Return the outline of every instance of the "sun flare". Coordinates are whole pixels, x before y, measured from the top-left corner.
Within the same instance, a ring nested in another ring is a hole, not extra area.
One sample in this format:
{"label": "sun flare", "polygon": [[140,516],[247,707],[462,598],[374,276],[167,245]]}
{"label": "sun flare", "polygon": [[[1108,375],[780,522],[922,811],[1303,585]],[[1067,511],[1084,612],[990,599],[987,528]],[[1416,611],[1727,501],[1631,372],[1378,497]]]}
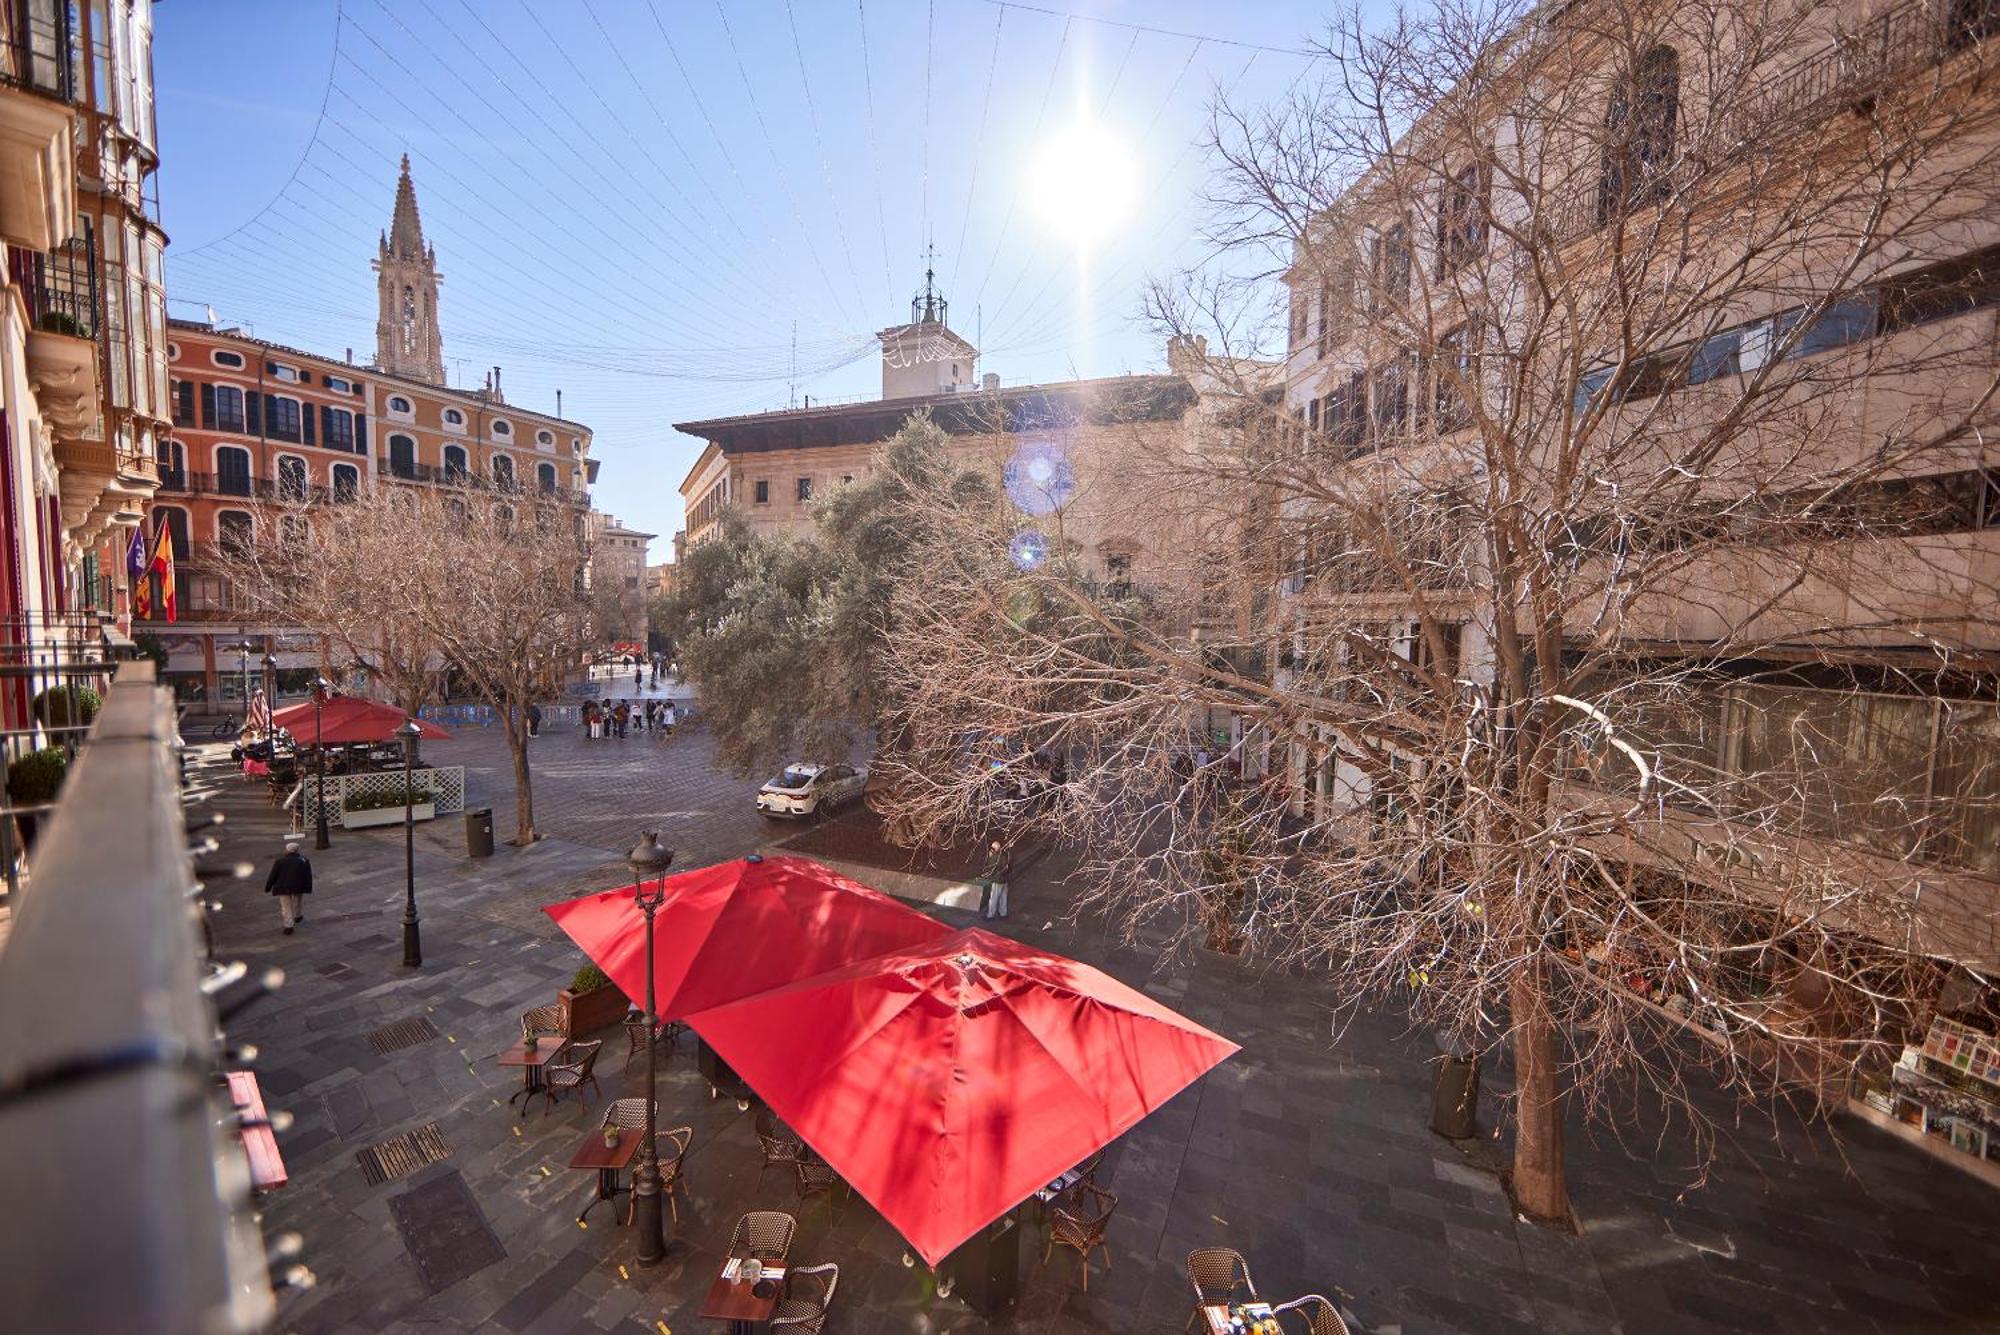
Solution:
{"label": "sun flare", "polygon": [[1084,247],[1103,242],[1123,228],[1135,212],[1137,189],[1136,161],[1130,146],[1114,133],[1093,121],[1080,121],[1051,135],[1038,146],[1032,162],[1029,185],[1031,205],[1045,228]]}

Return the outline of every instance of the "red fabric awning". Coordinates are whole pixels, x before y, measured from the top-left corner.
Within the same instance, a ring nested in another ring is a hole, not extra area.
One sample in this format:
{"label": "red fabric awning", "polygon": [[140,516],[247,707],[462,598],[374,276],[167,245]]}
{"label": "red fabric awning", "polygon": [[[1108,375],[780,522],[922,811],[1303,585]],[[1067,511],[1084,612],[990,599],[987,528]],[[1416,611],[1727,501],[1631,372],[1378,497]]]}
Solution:
{"label": "red fabric awning", "polygon": [[990,1222],[1121,1134],[1239,1048],[1095,968],[979,930],[968,929],[687,1017],[691,1025],[768,1104],[933,1265]]}
{"label": "red fabric awning", "polygon": [[[692,1011],[723,1004],[861,959],[943,936],[950,928],[809,858],[752,856],[668,877],[655,924],[655,972],[659,1016],[675,1020]],[[627,885],[543,908],[636,1005],[645,1002],[644,920]]]}
{"label": "red fabric awning", "polygon": [[[394,706],[353,696],[330,696],[319,709],[319,722],[324,734],[315,734],[315,707],[312,699],[277,711],[272,718],[272,726],[286,730],[300,746],[324,745],[329,746],[396,741],[395,730],[403,726],[409,716]],[[437,725],[418,719],[423,739],[449,739],[450,733]]]}

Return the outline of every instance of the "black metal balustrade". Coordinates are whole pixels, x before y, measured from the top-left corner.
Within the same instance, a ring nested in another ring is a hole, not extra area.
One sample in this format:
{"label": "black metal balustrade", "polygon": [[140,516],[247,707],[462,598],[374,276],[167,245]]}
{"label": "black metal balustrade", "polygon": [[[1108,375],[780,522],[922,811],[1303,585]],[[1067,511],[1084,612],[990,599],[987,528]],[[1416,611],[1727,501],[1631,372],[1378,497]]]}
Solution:
{"label": "black metal balustrade", "polygon": [[32,329],[94,340],[98,331],[97,272],[94,238],[86,221],[84,234],[66,241],[49,252],[39,252],[9,245],[7,251],[9,278],[24,294]]}
{"label": "black metal balustrade", "polygon": [[9,1260],[0,1270],[0,1310],[19,1315],[16,1324],[78,1330],[246,1332],[263,1328],[274,1314],[272,1267],[252,1214],[247,1164],[221,1074],[231,1060],[218,1021],[265,984],[206,963],[180,778],[179,742],[172,705],[148,661],[124,663],[37,839],[30,883],[14,897],[10,938],[0,960],[0,1141],[12,1149],[0,1158],[0,1242]]}

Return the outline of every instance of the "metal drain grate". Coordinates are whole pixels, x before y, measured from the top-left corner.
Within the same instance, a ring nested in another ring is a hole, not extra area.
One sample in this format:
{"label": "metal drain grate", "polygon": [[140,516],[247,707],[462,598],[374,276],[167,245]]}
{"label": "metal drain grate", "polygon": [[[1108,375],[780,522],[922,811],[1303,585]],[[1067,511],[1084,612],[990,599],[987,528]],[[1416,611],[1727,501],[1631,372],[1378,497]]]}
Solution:
{"label": "metal drain grate", "polygon": [[452,1149],[434,1122],[357,1152],[356,1157],[369,1184],[376,1185],[406,1176],[429,1164],[438,1162],[452,1155]]}
{"label": "metal drain grate", "polygon": [[368,1042],[377,1054],[385,1055],[439,1037],[441,1033],[428,1018],[421,1016],[397,1022],[367,1035]]}

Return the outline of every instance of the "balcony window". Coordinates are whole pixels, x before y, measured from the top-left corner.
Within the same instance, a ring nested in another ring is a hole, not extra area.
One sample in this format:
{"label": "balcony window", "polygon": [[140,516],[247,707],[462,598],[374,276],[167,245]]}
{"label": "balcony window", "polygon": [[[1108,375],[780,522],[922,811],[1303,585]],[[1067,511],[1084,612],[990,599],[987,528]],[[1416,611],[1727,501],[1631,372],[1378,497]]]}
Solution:
{"label": "balcony window", "polygon": [[513,462],[510,457],[503,455],[495,455],[491,462],[494,485],[506,489],[512,489],[515,484],[515,472]]}
{"label": "balcony window", "polygon": [[296,399],[268,395],[266,431],[273,438],[294,443],[302,440],[301,405]]}
{"label": "balcony window", "polygon": [[184,427],[196,426],[195,405],[196,386],[192,381],[177,380],[172,383],[172,421],[175,426]]}
{"label": "balcony window", "polygon": [[355,433],[354,414],[347,410],[323,405],[321,410],[323,443],[325,448],[345,452],[355,452]]}
{"label": "balcony window", "polygon": [[1488,195],[1486,172],[1477,164],[1466,167],[1454,175],[1447,184],[1439,214],[1438,259],[1440,274],[1449,274],[1478,256],[1486,247]]}
{"label": "balcony window", "polygon": [[332,484],[333,496],[336,502],[349,502],[357,499],[359,488],[359,471],[355,466],[344,464],[336,464],[332,471]]}
{"label": "balcony window", "polygon": [[1674,157],[1680,83],[1679,55],[1672,47],[1660,45],[1644,52],[1613,94],[1605,119],[1605,143],[1598,201],[1598,220],[1602,224],[1645,204],[1664,200],[1670,192],[1668,173]]}
{"label": "balcony window", "polygon": [[309,474],[305,460],[292,456],[281,456],[278,461],[279,499],[296,503],[303,501],[309,496]]}
{"label": "balcony window", "polygon": [[221,494],[243,496],[252,495],[251,457],[247,450],[235,447],[223,446],[216,449],[216,488]]}
{"label": "balcony window", "polygon": [[1392,310],[1408,301],[1412,268],[1412,259],[1408,227],[1399,222],[1374,238],[1371,248],[1371,267],[1373,310],[1379,314]]}
{"label": "balcony window", "polygon": [[413,479],[417,476],[415,452],[416,448],[415,441],[407,435],[396,434],[389,436],[389,468],[392,476],[405,479]]}
{"label": "balcony window", "polygon": [[170,544],[176,560],[186,560],[191,552],[189,518],[187,510],[173,506],[155,507],[153,514],[153,531],[156,537],[163,525],[170,534]]}
{"label": "balcony window", "polygon": [[250,547],[254,536],[254,522],[251,515],[244,511],[227,510],[218,512],[216,519],[218,544],[226,551],[238,551]]}
{"label": "balcony window", "polygon": [[540,491],[546,494],[553,494],[557,489],[557,475],[555,467],[551,464],[543,463],[538,466],[537,473],[538,483]]}
{"label": "balcony window", "polygon": [[212,398],[213,408],[206,425],[215,430],[243,433],[246,429],[245,396],[241,389],[231,386],[216,385],[204,387],[204,398]]}
{"label": "balcony window", "polygon": [[469,477],[467,452],[463,447],[455,445],[446,445],[443,451],[443,462],[445,477],[448,482],[462,483]]}

